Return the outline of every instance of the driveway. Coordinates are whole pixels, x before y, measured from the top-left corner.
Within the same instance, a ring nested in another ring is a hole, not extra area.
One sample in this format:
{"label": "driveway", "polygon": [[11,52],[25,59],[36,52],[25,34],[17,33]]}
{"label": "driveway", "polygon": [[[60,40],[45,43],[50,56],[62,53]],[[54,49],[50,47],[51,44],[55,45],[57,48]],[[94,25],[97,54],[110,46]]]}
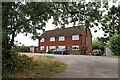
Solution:
{"label": "driveway", "polygon": [[55,56],[55,58],[66,63],[68,66],[68,68],[62,73],[55,77],[58,78],[118,78],[118,59],[116,58],[110,58],[98,57],[92,56],[72,55],[61,55],[45,54],[39,54],[42,55],[48,55]]}
{"label": "driveway", "polygon": [[108,58],[98,57],[90,56],[74,55],[56,55],[55,57],[60,60],[66,63],[68,66],[67,70],[63,73],[57,76],[57,78],[118,78],[118,59],[116,58]]}

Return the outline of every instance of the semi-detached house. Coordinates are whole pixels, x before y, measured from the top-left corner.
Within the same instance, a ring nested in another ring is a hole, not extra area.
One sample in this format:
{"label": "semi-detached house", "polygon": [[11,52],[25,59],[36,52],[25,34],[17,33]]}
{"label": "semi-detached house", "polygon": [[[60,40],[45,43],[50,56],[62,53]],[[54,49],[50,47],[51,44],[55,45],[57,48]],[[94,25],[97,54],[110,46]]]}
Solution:
{"label": "semi-detached house", "polygon": [[49,49],[52,49],[63,48],[67,49],[71,52],[76,52],[76,51],[81,53],[82,52],[81,49],[82,46],[87,46],[88,48],[86,52],[87,55],[89,52],[92,52],[92,35],[89,29],[85,28],[81,28],[80,31],[78,28],[68,27],[69,28],[65,28],[65,30],[59,30],[59,32],[56,28],[55,30],[44,31],[42,35],[41,34],[42,39],[40,40],[39,41],[39,51],[44,53],[48,52]]}

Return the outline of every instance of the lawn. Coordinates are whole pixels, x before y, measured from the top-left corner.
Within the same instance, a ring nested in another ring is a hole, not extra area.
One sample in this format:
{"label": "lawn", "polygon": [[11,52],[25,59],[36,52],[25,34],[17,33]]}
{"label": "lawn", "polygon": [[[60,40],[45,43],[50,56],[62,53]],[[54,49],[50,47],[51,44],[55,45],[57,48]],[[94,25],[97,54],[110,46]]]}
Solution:
{"label": "lawn", "polygon": [[26,54],[27,56],[32,57],[33,57],[33,62],[28,63],[30,64],[30,68],[25,67],[21,68],[21,70],[15,74],[10,75],[9,77],[12,78],[48,78],[53,77],[62,72],[66,69],[67,65],[62,62],[61,62],[57,60],[55,60],[53,56],[44,56],[40,55]]}

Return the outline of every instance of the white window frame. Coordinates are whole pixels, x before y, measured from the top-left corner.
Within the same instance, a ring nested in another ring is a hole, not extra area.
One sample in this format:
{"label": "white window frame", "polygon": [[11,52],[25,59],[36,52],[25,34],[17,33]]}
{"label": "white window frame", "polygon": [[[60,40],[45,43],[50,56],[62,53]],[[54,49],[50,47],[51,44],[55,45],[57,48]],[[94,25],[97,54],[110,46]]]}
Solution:
{"label": "white window frame", "polygon": [[46,48],[44,46],[40,46],[40,50],[44,50]]}
{"label": "white window frame", "polygon": [[49,46],[49,49],[56,49],[56,46]]}
{"label": "white window frame", "polygon": [[50,37],[50,41],[55,41],[55,37]]}
{"label": "white window frame", "polygon": [[40,41],[40,42],[44,42],[44,38],[43,37]]}
{"label": "white window frame", "polygon": [[72,40],[79,40],[79,35],[72,35]]}
{"label": "white window frame", "polygon": [[34,54],[34,47],[30,47],[30,52],[33,52]]}
{"label": "white window frame", "polygon": [[[58,46],[58,49],[65,49],[67,47],[63,46]],[[60,48],[63,47],[65,48]]]}
{"label": "white window frame", "polygon": [[[79,50],[79,45],[73,45],[72,48],[72,50]],[[73,47],[78,47],[78,49],[73,49]]]}
{"label": "white window frame", "polygon": [[59,41],[65,41],[65,36],[60,36],[59,39]]}

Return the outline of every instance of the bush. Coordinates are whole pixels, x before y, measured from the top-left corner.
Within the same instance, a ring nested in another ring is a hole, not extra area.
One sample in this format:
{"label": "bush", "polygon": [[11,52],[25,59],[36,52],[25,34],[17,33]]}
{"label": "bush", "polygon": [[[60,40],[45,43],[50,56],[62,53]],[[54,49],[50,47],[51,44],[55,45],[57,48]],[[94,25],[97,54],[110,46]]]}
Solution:
{"label": "bush", "polygon": [[80,55],[80,53],[78,52],[73,52],[68,54],[75,55]]}
{"label": "bush", "polygon": [[1,50],[3,51],[2,54],[3,52],[2,59],[2,73],[3,77],[6,77],[7,75],[17,73],[19,71],[21,71],[19,70],[23,67],[28,67],[29,68],[30,67],[30,63],[33,61],[31,57],[30,59],[29,57],[25,55],[21,55],[17,54],[14,52],[10,50],[5,49]]}
{"label": "bush", "polygon": [[30,52],[30,48],[25,46],[15,46],[13,49],[13,51],[18,52]]}
{"label": "bush", "polygon": [[54,49],[49,49],[47,53],[52,53],[53,50],[56,50]]}
{"label": "bush", "polygon": [[116,35],[112,37],[111,36],[109,40],[110,42],[110,46],[109,47],[111,50],[113,55],[120,56],[120,35]]}
{"label": "bush", "polygon": [[87,52],[85,51],[89,48],[86,46],[82,46],[81,49],[82,52]]}

